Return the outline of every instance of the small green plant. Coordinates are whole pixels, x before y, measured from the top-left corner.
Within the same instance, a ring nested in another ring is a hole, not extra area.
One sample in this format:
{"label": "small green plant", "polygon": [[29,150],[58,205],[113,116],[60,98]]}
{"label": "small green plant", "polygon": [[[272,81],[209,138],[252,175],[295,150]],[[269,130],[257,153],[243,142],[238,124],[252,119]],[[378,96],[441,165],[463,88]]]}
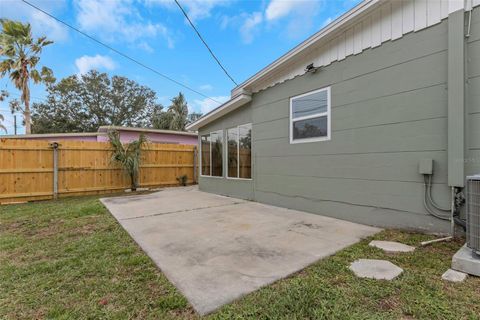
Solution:
{"label": "small green plant", "polygon": [[141,159],[141,151],[142,147],[147,141],[147,140],[144,134],[140,134],[139,139],[126,144],[123,144],[120,139],[119,133],[116,131],[110,131],[108,134],[110,142],[113,148],[111,161],[121,165],[123,169],[127,172],[131,180],[131,187],[132,191],[136,191],[138,184],[138,178]]}
{"label": "small green plant", "polygon": [[187,184],[188,179],[187,175],[181,175],[176,178],[180,185],[182,186],[186,186]]}

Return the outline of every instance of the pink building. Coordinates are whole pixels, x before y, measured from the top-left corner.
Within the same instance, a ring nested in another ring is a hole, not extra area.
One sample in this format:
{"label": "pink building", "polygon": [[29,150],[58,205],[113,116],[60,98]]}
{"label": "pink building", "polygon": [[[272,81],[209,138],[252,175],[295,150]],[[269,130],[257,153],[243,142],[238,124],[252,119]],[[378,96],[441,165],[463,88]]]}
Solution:
{"label": "pink building", "polygon": [[137,139],[142,132],[147,137],[150,142],[180,144],[197,145],[198,141],[197,137],[197,133],[191,132],[164,130],[115,126],[101,126],[97,132],[73,133],[32,134],[28,135],[10,135],[0,136],[0,138],[28,139],[35,140],[41,140],[56,141],[63,140],[86,141],[108,142],[108,131],[115,130],[119,132],[121,141],[124,142],[129,142]]}

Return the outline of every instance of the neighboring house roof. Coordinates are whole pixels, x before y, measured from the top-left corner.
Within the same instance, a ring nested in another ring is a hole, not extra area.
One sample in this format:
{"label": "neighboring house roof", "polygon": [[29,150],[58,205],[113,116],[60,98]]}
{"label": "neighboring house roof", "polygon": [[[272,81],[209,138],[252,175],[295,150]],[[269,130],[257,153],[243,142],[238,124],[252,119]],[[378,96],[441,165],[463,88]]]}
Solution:
{"label": "neighboring house roof", "polygon": [[98,130],[98,132],[106,132],[110,130],[125,131],[143,132],[148,133],[158,133],[169,134],[182,135],[193,136],[197,136],[197,133],[195,132],[178,131],[170,130],[157,129],[143,128],[128,127],[118,126],[100,126]]}
{"label": "neighboring house roof", "polygon": [[71,137],[78,137],[97,136],[99,132],[83,132],[81,133],[55,133],[37,134],[33,134],[25,135],[27,134],[11,135],[0,135],[1,140],[2,139],[23,139],[28,138],[26,139],[37,138],[50,138]]}
{"label": "neighboring house roof", "polygon": [[[316,33],[233,89],[231,95],[231,99],[205,115],[193,123],[187,126],[187,130],[196,130],[215,120],[221,115],[228,113],[252,100],[245,97],[305,73],[305,67],[312,63],[317,67],[327,66],[333,62],[342,60],[351,55],[359,54],[364,50],[380,46],[383,42],[395,40],[410,32],[416,32],[441,22],[448,14],[461,9],[469,10],[473,7],[480,5],[480,0],[452,0],[448,1],[424,0],[364,0],[346,13],[336,19]],[[244,96],[243,103],[238,103],[238,96]]]}
{"label": "neighboring house roof", "polygon": [[100,126],[97,132],[91,132],[69,133],[55,133],[20,135],[0,135],[0,138],[16,139],[35,138],[49,138],[72,137],[84,137],[104,135],[110,130],[125,131],[135,132],[164,134],[177,135],[197,137],[197,133],[193,132],[189,132],[169,130],[158,129],[140,128],[131,127],[113,126]]}

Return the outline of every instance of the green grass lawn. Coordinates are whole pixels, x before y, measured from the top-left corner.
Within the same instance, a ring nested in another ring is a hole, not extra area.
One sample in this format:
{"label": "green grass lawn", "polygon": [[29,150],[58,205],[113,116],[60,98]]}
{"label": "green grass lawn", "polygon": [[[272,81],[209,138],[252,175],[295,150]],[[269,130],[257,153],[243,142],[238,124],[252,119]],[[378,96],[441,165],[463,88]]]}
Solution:
{"label": "green grass lawn", "polygon": [[[83,197],[60,200],[7,206],[0,206],[0,319],[31,319],[35,318],[76,319],[126,319],[193,319],[198,318],[186,300],[154,265],[95,197]],[[288,278],[255,292],[209,316],[214,319],[480,319],[480,278],[469,277],[465,283],[457,284],[443,282],[439,277],[450,265],[451,257],[463,242],[439,243],[419,249],[412,253],[391,255],[369,246],[367,239]],[[392,282],[357,279],[348,269],[348,265],[357,258],[386,258],[406,270],[400,277]],[[385,231],[372,238],[394,240],[413,245],[433,237],[396,231]]]}

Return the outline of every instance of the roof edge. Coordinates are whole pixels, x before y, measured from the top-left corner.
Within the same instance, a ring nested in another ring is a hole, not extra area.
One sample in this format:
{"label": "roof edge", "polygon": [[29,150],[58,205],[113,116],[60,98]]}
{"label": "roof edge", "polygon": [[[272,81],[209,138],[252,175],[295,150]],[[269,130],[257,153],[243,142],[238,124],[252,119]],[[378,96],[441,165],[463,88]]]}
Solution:
{"label": "roof edge", "polygon": [[226,102],[218,107],[214,109],[196,121],[190,124],[185,128],[188,130],[197,130],[202,127],[228,113],[246,104],[252,100],[251,94],[241,93]]}
{"label": "roof edge", "polygon": [[99,133],[106,132],[110,130],[124,131],[143,132],[156,133],[167,134],[180,135],[193,136],[197,136],[197,133],[193,132],[182,131],[168,130],[163,129],[143,128],[130,127],[116,126],[100,126],[98,130]]}
{"label": "roof edge", "polygon": [[364,0],[348,11],[343,14],[302,42],[253,75],[232,89],[232,94],[266,75],[271,71],[289,60],[302,51],[322,38],[323,38],[342,27],[348,22],[357,16],[363,13],[367,10],[375,6],[384,2],[384,0]]}

